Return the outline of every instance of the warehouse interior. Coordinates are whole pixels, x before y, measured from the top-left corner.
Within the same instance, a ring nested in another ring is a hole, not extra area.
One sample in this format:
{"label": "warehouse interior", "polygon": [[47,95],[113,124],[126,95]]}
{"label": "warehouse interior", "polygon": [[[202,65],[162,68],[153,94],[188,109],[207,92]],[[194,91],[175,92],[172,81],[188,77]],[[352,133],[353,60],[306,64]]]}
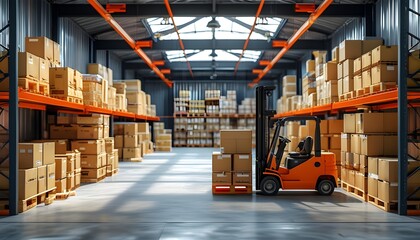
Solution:
{"label": "warehouse interior", "polygon": [[420,218],[420,138],[417,131],[420,124],[418,83],[420,79],[420,4],[415,0],[257,0],[244,1],[224,0],[15,0],[0,0],[0,224],[0,239],[223,239],[231,237],[249,239],[270,238],[342,238],[415,239]]}

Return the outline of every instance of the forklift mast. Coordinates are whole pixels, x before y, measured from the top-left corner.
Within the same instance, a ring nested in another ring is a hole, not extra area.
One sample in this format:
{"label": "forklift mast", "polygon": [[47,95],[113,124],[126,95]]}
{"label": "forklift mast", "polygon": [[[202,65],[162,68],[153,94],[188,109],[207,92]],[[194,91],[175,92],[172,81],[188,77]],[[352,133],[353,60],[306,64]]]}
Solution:
{"label": "forklift mast", "polygon": [[270,140],[270,121],[272,117],[276,114],[276,110],[270,109],[269,105],[272,99],[272,94],[275,89],[275,86],[260,86],[256,88],[256,139],[256,163],[255,167],[256,181],[256,189],[260,191],[260,183],[263,176],[263,172],[266,167],[266,162],[268,152],[269,154]]}

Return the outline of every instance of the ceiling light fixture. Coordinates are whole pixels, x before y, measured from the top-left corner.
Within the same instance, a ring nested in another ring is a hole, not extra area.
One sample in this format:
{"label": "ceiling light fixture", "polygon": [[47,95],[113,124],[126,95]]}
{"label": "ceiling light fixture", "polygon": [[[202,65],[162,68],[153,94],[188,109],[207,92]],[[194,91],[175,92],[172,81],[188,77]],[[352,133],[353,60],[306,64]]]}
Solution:
{"label": "ceiling light fixture", "polygon": [[209,21],[207,25],[207,28],[216,29],[216,28],[220,28],[221,26],[219,22],[217,21],[215,17],[212,17],[212,20]]}

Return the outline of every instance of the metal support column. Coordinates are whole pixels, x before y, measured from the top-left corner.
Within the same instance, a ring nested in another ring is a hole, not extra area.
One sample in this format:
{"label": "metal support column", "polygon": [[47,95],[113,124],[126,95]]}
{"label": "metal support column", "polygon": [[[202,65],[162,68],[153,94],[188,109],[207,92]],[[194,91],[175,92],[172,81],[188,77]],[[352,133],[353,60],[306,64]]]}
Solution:
{"label": "metal support column", "polygon": [[95,56],[94,51],[95,53],[94,47],[95,43],[93,39],[90,38],[89,41],[89,63],[94,63],[96,59],[94,61],[94,54]]}
{"label": "metal support column", "polygon": [[110,68],[110,51],[108,50],[106,50],[106,63],[105,64],[107,68]]}
{"label": "metal support column", "polygon": [[9,211],[10,215],[18,215],[18,146],[19,138],[18,126],[19,122],[18,99],[18,68],[17,70],[18,62],[18,28],[18,1],[9,0],[9,21],[10,25],[9,32],[9,195]]}
{"label": "metal support column", "polygon": [[58,43],[58,13],[59,12],[55,11],[55,8],[53,4],[52,8],[51,19],[51,23],[52,31],[51,29],[52,36],[52,40]]}
{"label": "metal support column", "polygon": [[375,17],[376,19],[375,13],[376,13],[374,4],[366,4],[365,8],[365,12],[366,30],[366,36],[368,37],[372,37],[376,36],[375,23]]}
{"label": "metal support column", "polygon": [[407,0],[398,0],[399,8],[399,44],[398,42],[399,50],[399,67],[398,90],[398,173],[399,171],[398,180],[399,181],[398,188],[398,214],[403,215],[407,215],[407,178],[408,156],[408,116],[407,103],[408,105],[407,94],[408,58],[408,43],[409,21],[408,17],[409,1]]}

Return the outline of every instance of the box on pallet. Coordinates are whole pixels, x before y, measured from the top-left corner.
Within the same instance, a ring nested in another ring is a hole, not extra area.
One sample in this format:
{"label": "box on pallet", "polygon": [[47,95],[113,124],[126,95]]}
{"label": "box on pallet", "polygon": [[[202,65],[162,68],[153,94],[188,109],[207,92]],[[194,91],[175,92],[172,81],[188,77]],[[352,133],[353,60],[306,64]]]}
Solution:
{"label": "box on pallet", "polygon": [[47,168],[44,164],[44,166],[37,167],[37,176],[38,174],[37,181],[37,185],[38,185],[37,189],[37,193],[41,193],[45,191],[46,191],[47,187]]}
{"label": "box on pallet", "polygon": [[18,55],[18,76],[21,77],[25,77],[32,78],[32,80],[39,81],[40,77],[39,73],[40,67],[40,58],[28,52],[19,52]]}
{"label": "box on pallet", "polygon": [[56,170],[55,163],[47,165],[47,176],[46,174],[47,181],[46,190],[50,190],[55,187],[55,180],[56,176],[55,171]]}
{"label": "box on pallet", "polygon": [[212,171],[215,172],[228,172],[232,171],[232,155],[230,154],[223,154],[219,152],[213,152],[212,159]]}
{"label": "box on pallet", "polygon": [[71,146],[73,150],[77,149],[78,150],[83,154],[92,154],[94,155],[99,154],[103,152],[105,152],[105,144],[104,140],[76,140],[78,141],[73,141],[71,142]]}
{"label": "box on pallet", "polygon": [[74,92],[76,85],[75,81],[74,80],[74,71],[72,68],[66,67],[62,67],[58,68],[51,68],[49,69],[50,79],[50,94],[52,95],[56,95],[62,97],[75,96]]}
{"label": "box on pallet", "polygon": [[43,162],[43,144],[41,143],[19,143],[19,168],[24,169],[35,168],[44,165]]}
{"label": "box on pallet", "polygon": [[252,131],[250,130],[221,130],[220,132],[221,144],[221,149],[223,153],[229,153],[233,154],[238,153],[251,153],[252,151]]}
{"label": "box on pallet", "polygon": [[45,37],[26,37],[25,42],[25,46],[27,51],[39,57],[53,61],[54,59],[54,46],[53,41]]}

